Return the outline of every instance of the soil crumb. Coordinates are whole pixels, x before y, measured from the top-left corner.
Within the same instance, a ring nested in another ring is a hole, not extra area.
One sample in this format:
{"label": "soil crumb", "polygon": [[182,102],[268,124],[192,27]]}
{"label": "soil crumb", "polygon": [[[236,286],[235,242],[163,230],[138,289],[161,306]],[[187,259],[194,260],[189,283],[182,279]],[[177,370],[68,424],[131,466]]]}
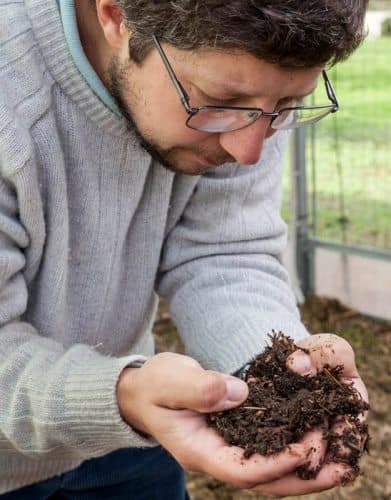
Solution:
{"label": "soil crumb", "polygon": [[344,482],[348,483],[355,479],[360,473],[359,461],[364,451],[368,451],[369,434],[367,425],[361,418],[369,406],[351,384],[347,384],[342,381],[343,366],[332,367],[326,366],[314,376],[302,376],[287,369],[286,362],[289,355],[299,348],[292,339],[280,332],[273,331],[269,336],[272,344],[252,360],[242,376],[249,386],[249,396],[243,404],[233,409],[208,415],[208,423],[222,435],[227,443],[244,448],[244,458],[248,458],[255,453],[269,455],[279,452],[291,444],[300,441],[306,432],[316,428],[322,429],[324,438],[329,445],[323,463],[313,466],[309,457],[309,462],[295,471],[302,480],[314,478],[323,464],[330,462],[344,463],[350,466],[352,472],[347,475]]}

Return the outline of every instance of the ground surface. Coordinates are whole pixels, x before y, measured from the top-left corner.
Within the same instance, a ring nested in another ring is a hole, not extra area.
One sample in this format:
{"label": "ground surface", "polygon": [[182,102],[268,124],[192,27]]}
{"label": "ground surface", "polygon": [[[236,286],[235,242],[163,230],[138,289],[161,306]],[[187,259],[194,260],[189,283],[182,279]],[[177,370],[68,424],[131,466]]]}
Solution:
{"label": "ground surface", "polygon": [[[335,489],[329,492],[290,498],[308,500],[389,500],[391,496],[391,421],[389,416],[391,407],[391,325],[386,323],[367,318],[341,304],[336,300],[317,297],[312,297],[301,307],[303,319],[310,331],[314,333],[329,332],[336,333],[348,339],[355,348],[359,370],[369,390],[371,408],[369,420],[371,438],[370,454],[364,457],[361,464],[363,475],[357,479],[354,485],[344,488]],[[192,500],[247,500],[254,499],[261,500],[265,497],[232,488],[201,474],[188,474],[188,489]],[[184,352],[180,342],[163,304],[155,327],[157,350],[164,351]]]}

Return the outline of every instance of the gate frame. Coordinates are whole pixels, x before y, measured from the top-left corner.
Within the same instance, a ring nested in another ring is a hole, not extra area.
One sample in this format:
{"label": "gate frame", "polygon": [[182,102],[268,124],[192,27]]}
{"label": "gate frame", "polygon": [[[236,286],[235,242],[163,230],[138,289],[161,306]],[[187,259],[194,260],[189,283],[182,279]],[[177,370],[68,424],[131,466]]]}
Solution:
{"label": "gate frame", "polygon": [[292,218],[290,225],[293,249],[296,281],[296,288],[300,288],[296,294],[298,302],[302,302],[302,296],[307,296],[316,292],[315,287],[315,252],[317,248],[322,248],[346,255],[350,254],[382,260],[391,261],[391,250],[385,250],[374,247],[342,243],[320,238],[309,234],[308,188],[306,164],[306,127],[294,129],[293,136],[293,143],[291,163],[292,207]]}

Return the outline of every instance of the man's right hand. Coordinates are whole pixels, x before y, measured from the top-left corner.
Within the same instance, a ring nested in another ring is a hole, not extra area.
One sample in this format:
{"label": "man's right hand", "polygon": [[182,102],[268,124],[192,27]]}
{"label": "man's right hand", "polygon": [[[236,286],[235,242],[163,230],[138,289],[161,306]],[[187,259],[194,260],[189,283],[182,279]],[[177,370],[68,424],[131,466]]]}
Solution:
{"label": "man's right hand", "polygon": [[[283,452],[267,457],[255,454],[248,459],[243,459],[243,450],[239,447],[228,445],[216,431],[207,425],[205,414],[210,412],[228,409],[239,405],[247,398],[248,388],[244,381],[222,373],[204,370],[195,360],[187,356],[171,353],[162,353],[152,357],[140,368],[127,368],[121,373],[117,388],[117,395],[120,412],[124,420],[137,430],[153,437],[166,449],[170,452],[185,469],[209,474],[217,479],[241,488],[248,489],[257,487],[257,491],[262,491],[262,487],[284,477],[290,478],[295,469],[311,460],[318,461],[320,456],[325,450],[321,438],[316,432],[308,433],[302,441],[291,445]],[[316,489],[313,481],[308,482],[308,489],[305,493],[328,489],[338,484],[347,470],[341,464],[323,473],[321,480],[316,483]],[[279,492],[273,488],[273,496],[279,496]],[[293,484],[293,488],[290,494],[295,494]],[[286,496],[286,484],[284,490]]]}

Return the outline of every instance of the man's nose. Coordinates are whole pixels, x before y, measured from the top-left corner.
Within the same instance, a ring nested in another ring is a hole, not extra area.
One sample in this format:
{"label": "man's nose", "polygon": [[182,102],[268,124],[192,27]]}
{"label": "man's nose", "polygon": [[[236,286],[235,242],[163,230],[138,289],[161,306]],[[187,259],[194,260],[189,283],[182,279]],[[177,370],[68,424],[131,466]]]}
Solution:
{"label": "man's nose", "polygon": [[237,131],[221,133],[219,138],[220,146],[232,157],[240,164],[249,165],[256,163],[260,158],[263,146],[264,140],[275,132],[270,126],[270,118],[262,117],[249,126]]}

